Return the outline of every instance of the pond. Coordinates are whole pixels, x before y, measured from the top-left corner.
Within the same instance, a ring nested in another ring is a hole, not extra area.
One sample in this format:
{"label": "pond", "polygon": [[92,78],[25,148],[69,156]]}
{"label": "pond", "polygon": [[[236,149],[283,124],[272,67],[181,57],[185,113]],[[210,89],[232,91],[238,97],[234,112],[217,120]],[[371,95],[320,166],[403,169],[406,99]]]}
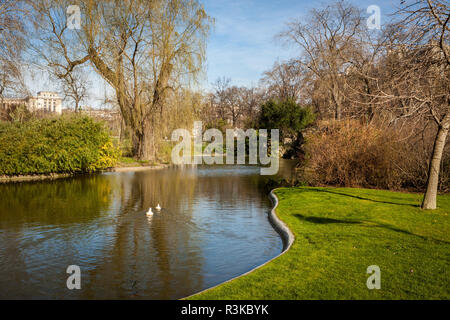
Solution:
{"label": "pond", "polygon": [[[202,166],[195,168],[178,168],[150,171],[99,174],[60,180],[0,185],[0,299],[178,299],[200,291],[242,274],[278,255],[282,249],[282,240],[268,221],[268,213],[272,206],[264,187],[264,177],[259,176],[259,168],[250,166]],[[66,284],[69,275],[65,271],[70,264],[81,268],[81,290],[68,290]],[[145,213],[149,207],[154,207],[160,203],[163,209],[149,218]]]}

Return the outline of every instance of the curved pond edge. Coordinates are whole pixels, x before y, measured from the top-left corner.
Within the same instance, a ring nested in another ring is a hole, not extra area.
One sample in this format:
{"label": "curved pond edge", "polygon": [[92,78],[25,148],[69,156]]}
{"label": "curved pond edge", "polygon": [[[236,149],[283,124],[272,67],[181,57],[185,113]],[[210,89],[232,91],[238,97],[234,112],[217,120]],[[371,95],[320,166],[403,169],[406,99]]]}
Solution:
{"label": "curved pond edge", "polygon": [[225,284],[250,274],[259,269],[267,265],[276,259],[282,256],[289,251],[293,244],[295,239],[294,235],[287,225],[277,216],[276,211],[279,203],[278,199],[274,192],[278,189],[274,189],[269,193],[269,197],[272,201],[273,207],[269,213],[269,221],[273,227],[281,237],[283,242],[283,249],[281,253],[269,260],[245,273],[230,279],[214,286],[180,299],[181,300],[193,298],[197,295],[201,294]]}
{"label": "curved pond edge", "polygon": [[0,184],[14,183],[25,182],[39,181],[52,180],[62,179],[74,177],[80,174],[64,173],[49,173],[51,174],[32,175],[28,175],[6,176],[0,176]]}

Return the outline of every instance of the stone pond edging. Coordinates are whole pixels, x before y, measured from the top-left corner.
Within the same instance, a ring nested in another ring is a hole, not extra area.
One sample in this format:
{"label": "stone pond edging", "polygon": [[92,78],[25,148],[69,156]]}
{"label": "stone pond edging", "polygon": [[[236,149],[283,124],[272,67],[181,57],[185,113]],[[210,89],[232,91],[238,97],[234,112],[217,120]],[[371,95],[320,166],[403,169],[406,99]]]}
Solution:
{"label": "stone pond edging", "polygon": [[277,189],[275,189],[270,192],[269,196],[273,204],[273,207],[269,215],[269,219],[272,224],[274,228],[280,235],[282,239],[283,243],[283,251],[276,257],[266,262],[266,264],[271,261],[279,257],[288,251],[291,247],[295,239],[294,235],[287,225],[281,220],[280,220],[276,214],[276,208],[278,207],[279,201],[274,192]]}
{"label": "stone pond edging", "polygon": [[205,289],[199,292],[183,298],[181,299],[187,299],[216,288],[230,282],[250,274],[255,271],[267,265],[271,262],[280,257],[289,251],[293,244],[295,239],[295,236],[285,223],[281,220],[280,220],[276,214],[276,208],[278,207],[279,201],[274,192],[278,189],[274,189],[270,192],[269,197],[273,203],[273,207],[269,214],[269,220],[275,230],[278,232],[282,239],[283,243],[283,248],[282,252],[273,258],[243,274],[240,275],[221,283],[210,288]]}

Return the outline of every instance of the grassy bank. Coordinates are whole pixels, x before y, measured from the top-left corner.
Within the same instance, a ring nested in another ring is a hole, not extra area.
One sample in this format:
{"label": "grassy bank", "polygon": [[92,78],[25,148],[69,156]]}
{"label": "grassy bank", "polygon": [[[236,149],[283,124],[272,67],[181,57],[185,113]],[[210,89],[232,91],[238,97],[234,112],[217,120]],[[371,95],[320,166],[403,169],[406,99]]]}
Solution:
{"label": "grassy bank", "polygon": [[122,168],[133,167],[138,167],[153,166],[158,164],[150,161],[145,161],[137,160],[131,157],[121,157],[116,165],[116,167]]}
{"label": "grassy bank", "polygon": [[[450,257],[450,195],[440,196],[438,200],[439,209],[433,212],[423,211],[419,208],[422,195],[398,193],[376,190],[320,188],[282,188],[275,192],[280,201],[276,214],[288,225],[295,235],[296,239],[290,251],[266,266],[248,275],[193,297],[191,299],[432,299],[449,299]],[[366,270],[369,265],[378,265],[381,270],[381,290],[369,290],[366,285],[367,277]]]}

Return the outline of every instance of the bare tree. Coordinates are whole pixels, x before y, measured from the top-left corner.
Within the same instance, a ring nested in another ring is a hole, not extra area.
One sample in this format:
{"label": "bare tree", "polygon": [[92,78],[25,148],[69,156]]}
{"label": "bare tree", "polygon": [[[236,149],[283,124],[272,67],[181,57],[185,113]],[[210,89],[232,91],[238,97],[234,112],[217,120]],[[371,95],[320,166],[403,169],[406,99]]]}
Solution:
{"label": "bare tree", "polygon": [[343,1],[339,1],[320,9],[312,9],[306,21],[305,19],[293,21],[287,24],[287,29],[278,36],[288,43],[298,46],[301,50],[301,54],[297,62],[306,68],[316,80],[320,80],[322,84],[321,87],[325,89],[329,100],[329,104],[333,106],[336,120],[341,119],[344,107],[344,91],[342,78],[346,72],[346,68],[350,65],[349,56],[352,56],[347,52],[356,50],[358,46],[358,35],[362,32],[365,27],[362,16],[361,10]]}
{"label": "bare tree", "polygon": [[260,107],[262,103],[264,95],[263,91],[257,88],[251,88],[241,87],[239,91],[240,91],[240,100],[243,119],[244,122],[243,125],[248,128],[248,127],[252,128],[256,126],[256,124],[260,111]]}
{"label": "bare tree", "polygon": [[210,98],[210,104],[212,109],[215,110],[215,116],[222,120],[226,120],[233,127],[248,125],[256,119],[257,114],[262,95],[257,89],[253,88],[240,87],[231,85],[231,79],[223,77],[216,80],[214,84],[214,90]]}
{"label": "bare tree", "polygon": [[361,96],[360,103],[376,107],[379,112],[388,112],[391,122],[405,119],[419,123],[426,123],[430,121],[437,126],[437,131],[428,168],[428,175],[427,188],[422,205],[422,209],[436,209],[436,201],[439,182],[439,176],[441,163],[450,125],[450,73],[449,30],[450,6],[443,1],[437,0],[415,0],[410,3],[404,3],[398,13],[403,19],[387,27],[380,47],[384,48],[379,58],[371,60],[365,69],[363,64],[351,70],[354,75],[362,81],[364,90],[360,91]]}
{"label": "bare tree", "polygon": [[302,69],[302,65],[295,60],[281,63],[277,61],[274,65],[271,70],[265,71],[261,80],[262,85],[267,86],[269,96],[272,98],[277,98],[281,100],[286,100],[291,99],[295,101],[298,101],[300,97],[300,93],[305,81],[304,77],[305,75]]}
{"label": "bare tree", "polygon": [[233,127],[234,128],[238,126],[238,123],[243,114],[243,104],[241,99],[242,97],[240,88],[236,86],[231,86],[226,92],[226,96],[225,105],[224,105],[230,115],[231,119],[231,123]]}
{"label": "bare tree", "polygon": [[80,104],[88,98],[89,98],[89,90],[91,86],[91,82],[88,80],[86,70],[75,68],[72,72],[65,74],[62,79],[62,88],[66,99],[72,100],[73,102],[75,112],[79,112],[81,107]]}
{"label": "bare tree", "polygon": [[[391,93],[396,97],[408,100],[407,109],[402,111],[402,116],[422,116],[432,120],[437,126],[437,132],[429,165],[427,187],[422,205],[422,209],[436,209],[440,169],[444,149],[450,126],[450,6],[446,1],[438,0],[416,0],[406,4],[400,11],[405,17],[396,27],[403,32],[398,32],[401,42],[394,49],[393,53],[397,56],[396,62],[403,67],[394,80],[398,84],[394,87],[399,91]],[[384,94],[389,98],[389,93]]]}
{"label": "bare tree", "polygon": [[216,79],[213,85],[213,92],[212,101],[213,107],[216,111],[219,118],[225,120],[228,116],[228,107],[229,99],[228,95],[231,84],[231,79],[229,78],[224,77]]}

